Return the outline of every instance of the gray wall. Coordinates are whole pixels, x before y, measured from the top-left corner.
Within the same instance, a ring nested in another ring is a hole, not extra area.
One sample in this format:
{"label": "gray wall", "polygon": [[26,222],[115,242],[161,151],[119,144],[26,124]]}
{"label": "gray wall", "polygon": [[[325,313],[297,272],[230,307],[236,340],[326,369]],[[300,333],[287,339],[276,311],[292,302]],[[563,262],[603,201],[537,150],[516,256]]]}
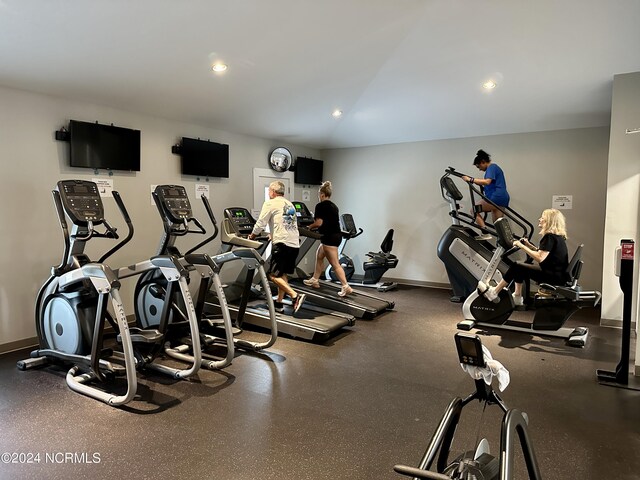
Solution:
{"label": "gray wall", "polygon": [[[179,157],[171,153],[170,149],[182,136],[206,138],[230,145],[230,178],[210,181],[211,203],[217,218],[221,219],[223,207],[242,205],[251,208],[253,202],[252,171],[254,167],[267,168],[268,153],[276,146],[288,146],[294,155],[318,157],[318,150],[292,145],[283,145],[275,141],[232,134],[202,126],[186,124],[98,106],[4,88],[0,88],[0,143],[2,150],[0,154],[2,199],[0,210],[3,226],[0,238],[0,346],[34,337],[33,303],[38,289],[49,273],[51,266],[59,263],[62,251],[62,240],[50,193],[58,180],[71,178],[90,179],[97,177],[114,179],[114,189],[121,193],[136,227],[134,240],[109,261],[114,267],[136,262],[155,254],[161,232],[161,223],[156,210],[151,204],[150,184],[177,183],[187,186],[196,216],[201,218],[206,215],[200,201],[195,199],[194,189],[197,182],[195,177],[181,177]],[[117,172],[110,178],[103,170],[97,176],[89,169],[69,168],[68,163],[68,143],[54,141],[54,131],[68,124],[69,119],[101,122],[141,130],[141,171],[136,173]],[[126,230],[112,198],[104,198],[107,217],[121,232]],[[109,240],[96,240],[103,252]],[[294,198],[300,198],[301,190],[295,189]],[[213,251],[217,250],[220,242],[215,242]],[[127,304],[127,314],[133,311]],[[91,248],[89,254],[98,250]]]}
{"label": "gray wall", "polygon": [[[513,201],[511,205],[535,223],[541,210],[550,206],[552,194],[573,195],[574,209],[567,212],[571,249],[580,241],[586,244],[583,284],[589,288],[601,288],[609,128],[597,128],[435,141],[323,151],[288,144],[294,154],[325,159],[325,178],[334,181],[334,199],[343,212],[350,212],[366,233],[347,245],[347,250],[360,267],[366,251],[377,249],[388,228],[396,228],[394,252],[400,257],[400,265],[389,276],[407,281],[443,286],[447,284],[445,271],[435,252],[438,239],[449,224],[446,204],[440,195],[438,180],[448,165],[476,175],[471,161],[478,147],[486,149],[505,172]],[[193,193],[196,178],[179,175],[179,157],[170,154],[170,147],[182,136],[202,137],[231,145],[231,178],[211,181],[211,201],[218,218],[226,205],[252,205],[252,168],[267,166],[268,151],[281,143],[114,109],[0,87],[0,143],[2,147],[2,204],[0,208],[4,226],[0,240],[0,346],[34,337],[33,303],[37,290],[53,265],[59,262],[62,245],[50,193],[57,180],[65,178],[95,178],[93,171],[68,167],[68,144],[54,141],[53,132],[72,119],[109,123],[142,130],[142,171],[135,173],[116,173],[112,178],[125,201],[136,226],[136,235],[131,244],[111,259],[114,266],[132,263],[155,253],[161,229],[160,223],[149,196],[150,184],[181,183],[187,187],[198,216],[205,214]],[[123,228],[112,199],[105,199],[107,215],[117,227]],[[293,198],[302,199],[302,189],[297,186]],[[315,206],[316,196],[313,188],[309,207]]]}
{"label": "gray wall", "polygon": [[[387,275],[403,280],[445,286],[448,282],[444,268],[436,253],[437,244],[444,230],[450,225],[447,204],[441,197],[439,179],[448,165],[475,176],[482,176],[471,164],[478,148],[484,148],[504,170],[512,200],[511,206],[536,226],[542,209],[551,207],[552,195],[573,195],[573,210],[564,210],[568,223],[570,251],[579,243],[585,243],[584,259],[585,263],[581,283],[587,288],[600,289],[602,278],[602,260],[609,128],[594,128],[432,141],[324,151],[325,177],[333,181],[335,188],[334,199],[343,212],[353,213],[356,224],[364,229],[365,233],[348,244],[346,249],[360,268],[364,252],[377,249],[388,228],[395,228],[394,252],[400,260],[397,268]],[[470,205],[467,199],[463,209],[469,211]]]}

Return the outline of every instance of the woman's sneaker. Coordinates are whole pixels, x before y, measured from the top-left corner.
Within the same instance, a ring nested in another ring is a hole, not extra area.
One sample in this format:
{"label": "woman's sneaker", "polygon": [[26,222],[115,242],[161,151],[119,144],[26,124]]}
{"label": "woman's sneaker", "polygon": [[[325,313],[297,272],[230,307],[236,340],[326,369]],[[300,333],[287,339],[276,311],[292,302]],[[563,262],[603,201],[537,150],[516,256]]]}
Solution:
{"label": "woman's sneaker", "polygon": [[513,295],[514,306],[522,306],[524,305],[523,296],[519,295],[515,295],[515,292]]}
{"label": "woman's sneaker", "polygon": [[478,284],[478,294],[484,296],[488,300],[495,303],[499,303],[499,292],[496,292],[495,287],[489,286],[480,281]]}
{"label": "woman's sneaker", "polygon": [[301,293],[298,293],[297,295],[293,300],[292,304],[294,313],[298,312],[298,311],[302,305],[305,299],[306,295]]}
{"label": "woman's sneaker", "polygon": [[318,288],[320,287],[319,280],[313,277],[310,277],[310,278],[303,280],[303,283],[308,286],[310,286],[314,288]]}
{"label": "woman's sneaker", "polygon": [[346,286],[342,286],[341,290],[337,293],[340,297],[344,297],[352,293],[353,293],[353,289],[348,285],[344,285]]}

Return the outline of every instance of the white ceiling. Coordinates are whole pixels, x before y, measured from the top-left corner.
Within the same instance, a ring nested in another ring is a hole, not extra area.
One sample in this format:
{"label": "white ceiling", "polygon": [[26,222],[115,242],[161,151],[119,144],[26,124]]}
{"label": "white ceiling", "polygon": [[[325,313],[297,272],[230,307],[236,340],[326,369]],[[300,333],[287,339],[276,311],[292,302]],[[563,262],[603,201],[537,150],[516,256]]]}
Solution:
{"label": "white ceiling", "polygon": [[[640,71],[640,0],[253,0],[0,0],[0,85],[49,94],[204,125],[218,129],[320,148],[359,146],[426,140],[609,125],[613,74]],[[219,59],[230,66],[223,75],[210,72],[210,65]],[[481,88],[482,82],[494,77],[499,86],[489,93]],[[338,121],[330,115],[337,107],[345,112]]]}

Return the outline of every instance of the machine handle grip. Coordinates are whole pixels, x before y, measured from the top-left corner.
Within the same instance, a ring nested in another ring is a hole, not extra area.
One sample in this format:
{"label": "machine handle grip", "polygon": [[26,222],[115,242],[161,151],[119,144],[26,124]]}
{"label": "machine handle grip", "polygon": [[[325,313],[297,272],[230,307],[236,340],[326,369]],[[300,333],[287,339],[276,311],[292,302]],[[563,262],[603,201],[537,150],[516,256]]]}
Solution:
{"label": "machine handle grip", "polygon": [[203,194],[202,193],[201,198],[202,200],[208,215],[210,219],[214,226],[216,226],[217,222],[209,201],[207,197]]}
{"label": "machine handle grip", "polygon": [[[98,263],[104,263],[104,261],[114,253],[120,249],[132,239],[134,234],[134,229],[133,224],[119,193],[119,192],[113,190],[112,194],[127,225],[128,231],[127,236],[120,242],[102,256],[98,261]],[[111,230],[115,233],[115,229],[111,228],[105,220],[104,224],[108,226],[107,228]],[[116,240],[118,237],[116,233]]]}
{"label": "machine handle grip", "polygon": [[[218,236],[219,230],[215,216],[208,200],[206,196],[202,193],[201,198],[202,200],[208,215],[213,225],[214,230],[211,236],[210,236],[187,251],[185,255],[190,254],[194,252],[215,239]],[[194,218],[194,222],[202,228],[203,232],[201,233],[205,233],[204,229],[200,223]]]}
{"label": "machine handle grip", "polygon": [[125,206],[118,191],[113,191],[112,193],[115,200],[125,221],[128,224],[132,224],[131,219]]}
{"label": "machine handle grip", "polygon": [[403,465],[396,465],[393,470],[398,473],[407,476],[415,478],[431,480],[451,480],[450,476],[417,468]]}
{"label": "machine handle grip", "polygon": [[191,221],[195,224],[198,229],[199,230],[189,230],[190,233],[193,233],[206,234],[206,230],[205,229],[202,225],[196,218],[192,217],[188,220]]}
{"label": "machine handle grip", "polygon": [[64,242],[64,248],[62,260],[59,266],[52,269],[56,272],[59,272],[64,268],[67,263],[70,252],[70,240],[68,228],[60,196],[60,194],[57,190],[53,190],[52,195],[54,200],[54,204],[58,217],[60,226],[62,230]]}
{"label": "machine handle grip", "polygon": [[445,171],[448,174],[453,175],[458,177],[462,177],[466,175],[456,171],[454,167],[449,166]]}

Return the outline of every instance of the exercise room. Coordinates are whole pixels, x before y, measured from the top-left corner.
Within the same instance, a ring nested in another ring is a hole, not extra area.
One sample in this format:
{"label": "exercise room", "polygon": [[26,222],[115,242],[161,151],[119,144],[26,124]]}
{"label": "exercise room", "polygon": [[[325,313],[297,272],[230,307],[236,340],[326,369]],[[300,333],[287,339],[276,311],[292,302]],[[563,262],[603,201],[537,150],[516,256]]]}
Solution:
{"label": "exercise room", "polygon": [[637,480],[640,467],[640,347],[638,335],[640,202],[640,4],[637,0],[556,2],[383,0],[161,1],[0,0],[0,143],[2,147],[0,267],[0,479],[216,478],[225,480],[452,479]]}

